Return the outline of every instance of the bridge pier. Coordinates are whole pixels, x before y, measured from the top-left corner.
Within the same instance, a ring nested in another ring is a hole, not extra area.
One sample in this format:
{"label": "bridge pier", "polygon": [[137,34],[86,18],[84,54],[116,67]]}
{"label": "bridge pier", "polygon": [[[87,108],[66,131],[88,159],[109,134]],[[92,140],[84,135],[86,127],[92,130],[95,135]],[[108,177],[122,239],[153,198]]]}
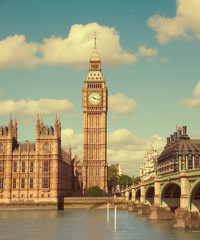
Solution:
{"label": "bridge pier", "polygon": [[126,200],[128,203],[129,199],[129,192],[127,190],[125,193]]}
{"label": "bridge pier", "polygon": [[186,175],[187,171],[184,171],[184,170],[180,172],[181,185],[181,189],[180,204],[180,208],[187,210],[189,210],[189,201],[188,188],[188,184],[187,173]]}
{"label": "bridge pier", "polygon": [[156,177],[154,179],[154,187],[155,191],[154,200],[154,204],[155,206],[159,206],[160,208],[160,184],[159,179],[160,178]]}
{"label": "bridge pier", "polygon": [[130,190],[132,191],[132,202],[135,202],[135,198],[136,190],[134,189]]}
{"label": "bridge pier", "polygon": [[145,183],[141,182],[141,192],[140,199],[140,203],[144,204],[145,202],[145,189],[144,184]]}

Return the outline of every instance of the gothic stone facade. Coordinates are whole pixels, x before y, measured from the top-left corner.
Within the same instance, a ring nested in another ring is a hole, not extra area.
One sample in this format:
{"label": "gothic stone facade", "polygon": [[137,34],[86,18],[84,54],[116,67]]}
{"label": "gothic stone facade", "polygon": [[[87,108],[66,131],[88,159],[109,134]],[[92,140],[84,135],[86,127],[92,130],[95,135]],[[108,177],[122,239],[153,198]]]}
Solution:
{"label": "gothic stone facade", "polygon": [[71,148],[68,152],[61,149],[61,124],[57,117],[55,118],[54,129],[52,126],[48,127],[43,125],[43,121],[38,117],[36,123],[36,139],[35,143],[31,144],[27,141],[23,144],[17,142],[17,121],[12,122],[12,118],[10,116],[8,127],[0,128],[0,202],[31,201],[35,202],[48,201],[57,201],[57,198],[71,195],[72,189],[72,177],[71,154]]}
{"label": "gothic stone facade", "polygon": [[92,186],[97,185],[102,189],[107,192],[107,123],[108,93],[106,84],[105,79],[101,71],[101,60],[96,47],[96,37],[95,39],[94,50],[90,58],[89,65],[89,71],[88,75],[85,79],[82,91],[83,122],[83,166],[82,170],[83,186],[83,190],[84,190]]}

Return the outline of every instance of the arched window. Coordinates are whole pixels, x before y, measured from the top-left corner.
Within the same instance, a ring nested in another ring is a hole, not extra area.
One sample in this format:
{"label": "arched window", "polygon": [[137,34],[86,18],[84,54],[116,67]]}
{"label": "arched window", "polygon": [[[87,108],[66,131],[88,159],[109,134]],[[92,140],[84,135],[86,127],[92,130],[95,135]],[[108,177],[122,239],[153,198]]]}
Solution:
{"label": "arched window", "polygon": [[49,152],[50,151],[50,147],[49,143],[45,143],[44,147],[44,151],[47,152]]}

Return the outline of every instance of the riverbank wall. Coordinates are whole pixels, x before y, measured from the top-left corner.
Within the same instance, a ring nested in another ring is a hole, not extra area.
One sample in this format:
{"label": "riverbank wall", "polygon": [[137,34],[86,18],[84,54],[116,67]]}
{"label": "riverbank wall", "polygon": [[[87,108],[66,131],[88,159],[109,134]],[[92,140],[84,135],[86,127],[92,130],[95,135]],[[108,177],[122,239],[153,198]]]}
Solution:
{"label": "riverbank wall", "polygon": [[54,209],[58,209],[60,210],[70,208],[92,208],[94,207],[105,208],[107,205],[108,202],[111,209],[115,205],[117,204],[119,208],[127,209],[128,203],[127,203],[125,198],[121,197],[122,198],[115,199],[112,197],[68,197],[60,199],[56,202],[55,201],[51,202],[50,201],[46,202],[22,201],[18,201],[7,203],[0,203],[0,210],[31,210]]}

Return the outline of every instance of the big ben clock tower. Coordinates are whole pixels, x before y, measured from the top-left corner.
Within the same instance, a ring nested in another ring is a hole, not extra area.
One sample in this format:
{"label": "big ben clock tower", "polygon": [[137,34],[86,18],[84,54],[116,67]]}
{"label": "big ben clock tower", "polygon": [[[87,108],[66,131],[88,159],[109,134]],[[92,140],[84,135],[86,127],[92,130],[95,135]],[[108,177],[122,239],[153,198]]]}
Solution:
{"label": "big ben clock tower", "polygon": [[89,62],[89,72],[87,77],[85,78],[84,83],[82,90],[82,96],[83,118],[83,169],[82,173],[83,181],[83,190],[96,185],[102,189],[107,192],[107,124],[108,94],[106,83],[101,71],[101,60],[98,52],[96,46],[96,36],[95,38],[94,45],[94,49]]}

